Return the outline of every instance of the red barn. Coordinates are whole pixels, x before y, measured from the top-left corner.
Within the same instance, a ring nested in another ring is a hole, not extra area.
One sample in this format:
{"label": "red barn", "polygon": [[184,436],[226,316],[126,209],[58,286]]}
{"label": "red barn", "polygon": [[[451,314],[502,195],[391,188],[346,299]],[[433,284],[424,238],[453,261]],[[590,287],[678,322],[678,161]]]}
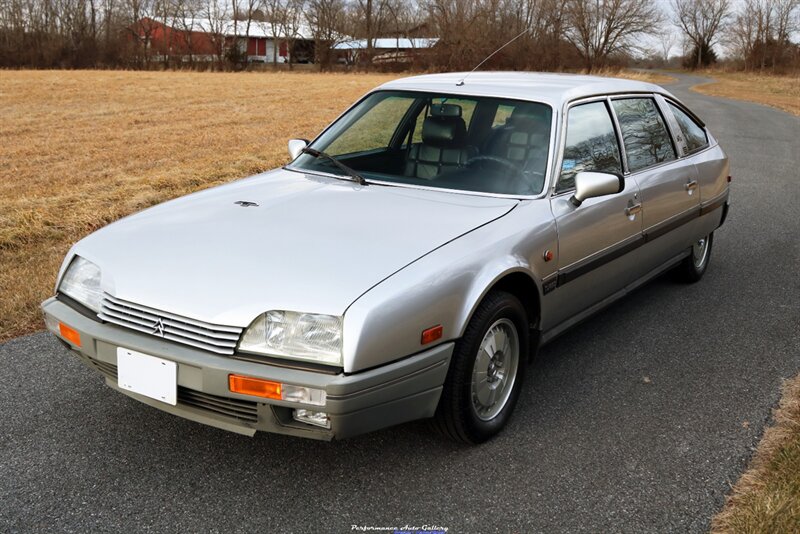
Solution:
{"label": "red barn", "polygon": [[234,45],[248,62],[277,63],[296,62],[308,62],[313,56],[313,40],[307,27],[302,27],[290,38],[273,29],[269,22],[251,21],[248,28],[247,21],[196,19],[172,19],[165,22],[146,17],[140,20],[134,27],[134,32],[152,60],[162,60],[166,58],[181,61],[210,61],[224,57]]}

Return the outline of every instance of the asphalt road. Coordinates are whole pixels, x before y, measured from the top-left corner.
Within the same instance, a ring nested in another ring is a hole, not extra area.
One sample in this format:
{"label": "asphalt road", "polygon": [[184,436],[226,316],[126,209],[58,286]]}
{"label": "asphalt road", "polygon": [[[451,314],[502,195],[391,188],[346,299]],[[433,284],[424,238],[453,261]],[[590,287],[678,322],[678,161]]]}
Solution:
{"label": "asphalt road", "polygon": [[727,223],[717,232],[710,268],[701,284],[682,286],[664,276],[547,346],[532,371],[510,427],[494,441],[476,448],[459,447],[430,434],[424,423],[413,423],[348,441],[323,443],[265,434],[246,438],[172,417],[103,387],[101,378],[81,365],[45,333],[13,340],[0,347],[0,532],[352,532],[352,526],[443,526],[454,532],[703,532],[744,468],[778,398],[781,380],[800,371],[800,290],[798,236],[800,232],[800,120],[768,107],[707,97],[687,91],[698,79],[686,76],[670,88],[705,119],[731,156],[733,206]]}

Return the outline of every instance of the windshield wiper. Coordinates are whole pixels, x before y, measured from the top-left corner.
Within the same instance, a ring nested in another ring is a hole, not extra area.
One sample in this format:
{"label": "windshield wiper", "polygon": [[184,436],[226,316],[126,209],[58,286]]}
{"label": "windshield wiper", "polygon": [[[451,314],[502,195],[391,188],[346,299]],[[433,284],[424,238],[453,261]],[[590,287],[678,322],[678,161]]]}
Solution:
{"label": "windshield wiper", "polygon": [[363,186],[369,185],[365,178],[356,171],[343,163],[334,157],[324,152],[308,147],[304,147],[301,152],[311,155],[312,157],[326,159],[333,163],[336,166],[343,171],[356,182]]}

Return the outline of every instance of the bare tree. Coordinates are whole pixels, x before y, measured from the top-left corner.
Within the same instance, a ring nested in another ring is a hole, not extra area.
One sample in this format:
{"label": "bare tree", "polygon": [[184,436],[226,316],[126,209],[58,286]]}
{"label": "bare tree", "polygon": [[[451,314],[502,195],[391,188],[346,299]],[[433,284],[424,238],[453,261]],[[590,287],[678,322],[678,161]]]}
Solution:
{"label": "bare tree", "polygon": [[665,64],[670,61],[669,60],[672,50],[677,43],[678,39],[675,33],[669,30],[665,30],[658,33],[659,51],[662,59]]}
{"label": "bare tree", "polygon": [[204,9],[204,14],[208,21],[209,26],[207,29],[216,60],[218,66],[222,66],[224,62],[226,33],[228,29],[226,26],[226,14],[225,5],[219,0],[207,0]]}
{"label": "bare tree", "polygon": [[363,37],[366,41],[366,49],[363,59],[367,66],[370,64],[374,55],[374,43],[376,38],[383,36],[395,8],[389,0],[356,0],[353,4],[353,13],[352,20],[358,21],[360,24],[355,24],[350,33],[357,37]]}
{"label": "bare tree", "polygon": [[674,24],[678,27],[693,46],[695,56],[692,68],[699,68],[710,63],[714,56],[713,48],[718,40],[720,30],[730,14],[730,0],[670,0],[675,14]]}
{"label": "bare tree", "polygon": [[797,14],[800,0],[744,0],[735,14],[730,27],[728,44],[741,59],[746,70],[754,69],[779,68],[790,61],[790,52],[793,46],[789,38],[797,29]]}
{"label": "bare tree", "polygon": [[346,6],[343,0],[309,0],[306,15],[308,23],[314,36],[316,60],[324,68],[330,68],[335,58],[334,47],[345,39],[343,29],[346,23]]}
{"label": "bare tree", "polygon": [[656,34],[662,16],[655,3],[650,0],[567,0],[566,5],[569,26],[566,31],[566,38],[575,45],[583,58],[586,70],[590,72],[596,68],[604,66],[610,55],[619,52],[626,52],[634,49],[634,39],[646,34]]}
{"label": "bare tree", "polygon": [[128,27],[130,33],[132,37],[136,42],[134,55],[134,59],[138,65],[147,68],[150,62],[151,46],[153,42],[153,35],[157,27],[153,20],[149,17],[155,12],[152,0],[127,0],[127,9],[131,23]]}
{"label": "bare tree", "polygon": [[790,36],[800,31],[800,0],[774,0],[774,5],[775,21],[774,25],[776,46],[775,55],[773,58],[773,64],[777,64],[777,54],[783,55],[792,45],[790,40]]}

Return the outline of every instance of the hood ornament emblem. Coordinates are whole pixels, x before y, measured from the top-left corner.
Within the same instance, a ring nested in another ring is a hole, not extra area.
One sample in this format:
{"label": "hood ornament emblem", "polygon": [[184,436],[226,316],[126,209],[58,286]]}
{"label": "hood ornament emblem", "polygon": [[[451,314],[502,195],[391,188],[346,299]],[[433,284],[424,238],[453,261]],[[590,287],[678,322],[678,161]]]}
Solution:
{"label": "hood ornament emblem", "polygon": [[153,326],[153,334],[157,335],[163,338],[165,334],[165,328],[163,323],[162,318],[159,317],[156,322]]}
{"label": "hood ornament emblem", "polygon": [[242,207],[258,207],[259,205],[258,203],[249,201],[243,201],[240,200],[233,203]]}

